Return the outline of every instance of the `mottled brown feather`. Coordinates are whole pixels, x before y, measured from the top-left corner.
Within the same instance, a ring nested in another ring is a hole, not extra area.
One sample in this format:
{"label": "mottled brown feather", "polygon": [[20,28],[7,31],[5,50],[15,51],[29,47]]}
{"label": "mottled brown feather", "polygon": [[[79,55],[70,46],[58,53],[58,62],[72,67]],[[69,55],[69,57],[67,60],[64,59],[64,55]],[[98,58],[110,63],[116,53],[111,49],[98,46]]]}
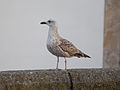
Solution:
{"label": "mottled brown feather", "polygon": [[65,39],[60,39],[61,42],[59,46],[64,52],[66,52],[71,56],[77,56],[78,54],[82,57],[84,57],[84,53],[83,53],[79,50],[69,41]]}

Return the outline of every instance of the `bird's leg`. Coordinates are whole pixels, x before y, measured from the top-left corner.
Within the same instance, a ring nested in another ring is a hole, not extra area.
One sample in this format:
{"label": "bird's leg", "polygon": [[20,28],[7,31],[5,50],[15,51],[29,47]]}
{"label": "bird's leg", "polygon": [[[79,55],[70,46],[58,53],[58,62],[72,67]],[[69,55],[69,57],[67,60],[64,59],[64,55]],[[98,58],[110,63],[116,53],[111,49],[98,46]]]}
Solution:
{"label": "bird's leg", "polygon": [[58,70],[59,58],[58,56],[57,58],[57,63],[56,70]]}
{"label": "bird's leg", "polygon": [[65,69],[67,72],[67,61],[65,57],[64,56],[65,62]]}

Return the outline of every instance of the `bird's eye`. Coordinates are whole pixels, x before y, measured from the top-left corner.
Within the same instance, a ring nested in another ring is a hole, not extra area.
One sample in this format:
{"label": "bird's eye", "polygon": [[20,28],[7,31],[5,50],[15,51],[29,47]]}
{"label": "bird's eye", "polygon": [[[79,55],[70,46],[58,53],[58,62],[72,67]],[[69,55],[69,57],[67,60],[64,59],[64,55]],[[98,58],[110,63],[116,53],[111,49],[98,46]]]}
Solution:
{"label": "bird's eye", "polygon": [[50,22],[52,21],[48,20],[49,23],[52,23]]}

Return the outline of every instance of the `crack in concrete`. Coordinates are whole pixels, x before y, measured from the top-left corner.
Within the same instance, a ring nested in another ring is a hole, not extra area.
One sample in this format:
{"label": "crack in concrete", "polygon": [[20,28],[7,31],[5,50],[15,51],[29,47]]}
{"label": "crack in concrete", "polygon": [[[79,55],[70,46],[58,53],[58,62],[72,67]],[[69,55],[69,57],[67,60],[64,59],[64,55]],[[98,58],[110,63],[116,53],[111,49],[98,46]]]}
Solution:
{"label": "crack in concrete", "polygon": [[68,73],[68,77],[70,81],[70,90],[73,90],[73,84],[72,77],[70,73],[71,72],[66,72]]}

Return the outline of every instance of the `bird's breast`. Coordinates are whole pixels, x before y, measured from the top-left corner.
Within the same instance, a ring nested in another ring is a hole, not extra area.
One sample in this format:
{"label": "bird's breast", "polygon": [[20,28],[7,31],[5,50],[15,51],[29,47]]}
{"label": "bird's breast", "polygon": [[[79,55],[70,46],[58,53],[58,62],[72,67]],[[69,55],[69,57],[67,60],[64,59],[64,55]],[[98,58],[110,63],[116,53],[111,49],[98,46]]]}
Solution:
{"label": "bird's breast", "polygon": [[49,39],[51,40],[47,40],[47,48],[49,52],[56,56],[63,57],[64,57],[67,55],[62,51],[61,50],[58,45],[59,45],[59,40],[55,40]]}

